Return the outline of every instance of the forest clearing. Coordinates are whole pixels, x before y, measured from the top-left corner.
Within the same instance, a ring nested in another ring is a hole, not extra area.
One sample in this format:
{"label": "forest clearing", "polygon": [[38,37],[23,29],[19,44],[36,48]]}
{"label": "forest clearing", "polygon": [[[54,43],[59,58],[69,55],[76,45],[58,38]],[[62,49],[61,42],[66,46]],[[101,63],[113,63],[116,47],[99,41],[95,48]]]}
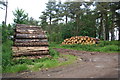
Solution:
{"label": "forest clearing", "polygon": [[23,9],[19,7],[12,11],[13,19],[13,23],[7,23],[7,10],[9,2],[8,1],[0,0],[0,5],[1,5],[0,9],[5,8],[5,18],[0,25],[0,37],[1,47],[0,45],[1,53],[0,51],[1,58],[0,73],[1,71],[3,80],[8,78],[32,78],[30,79],[41,78],[88,78],[86,79],[95,78],[110,78],[116,80],[119,78],[119,74],[120,68],[119,68],[120,38],[120,2],[100,2],[96,1],[86,2],[71,2],[73,1],[64,2],[56,0],[51,1],[49,0],[45,4],[45,8],[38,17],[38,19],[33,18],[35,17],[30,17],[28,13]]}
{"label": "forest clearing", "polygon": [[[35,71],[33,72],[29,71],[25,71],[17,73],[7,74],[3,74],[3,77],[13,78],[118,78],[119,75],[118,74],[119,69],[118,68],[118,53],[111,53],[113,54],[107,53],[91,52],[81,51],[66,49],[56,48],[54,49],[61,53],[66,55],[70,54],[71,55],[76,55],[77,57],[75,61],[74,62],[74,63],[64,66],[57,67],[55,68],[43,69],[39,71]],[[62,61],[66,62],[68,59],[69,62],[69,59],[65,58],[61,57],[57,59],[60,61]],[[66,61],[64,60],[66,59]],[[117,79],[113,79],[115,80]]]}

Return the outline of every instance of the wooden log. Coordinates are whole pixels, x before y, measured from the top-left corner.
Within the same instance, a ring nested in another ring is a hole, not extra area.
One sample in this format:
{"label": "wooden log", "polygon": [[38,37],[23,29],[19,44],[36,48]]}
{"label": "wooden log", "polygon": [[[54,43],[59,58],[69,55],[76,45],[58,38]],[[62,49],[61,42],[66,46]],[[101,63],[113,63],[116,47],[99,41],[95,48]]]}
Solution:
{"label": "wooden log", "polygon": [[47,47],[12,47],[12,50],[14,53],[19,52],[27,52],[32,51],[45,50],[49,50],[49,48]]}
{"label": "wooden log", "polygon": [[43,39],[47,38],[47,36],[45,35],[38,34],[40,35],[36,34],[16,34],[16,38],[21,38],[19,39],[26,38],[43,38]]}
{"label": "wooden log", "polygon": [[23,27],[28,28],[29,27],[33,27],[31,28],[36,27],[42,28],[40,26],[36,26],[23,24],[16,24],[16,27],[22,28]]}
{"label": "wooden log", "polygon": [[29,56],[32,55],[30,56],[37,55],[48,55],[49,53],[49,51],[48,50],[44,51],[40,51],[38,50],[39,51],[35,51],[23,52],[19,52],[13,53],[14,58],[15,57],[22,56]]}
{"label": "wooden log", "polygon": [[24,56],[18,57],[14,57],[13,60],[24,59],[36,59],[45,58],[46,57],[51,58],[51,56],[49,55],[39,55],[41,56],[37,55],[39,56],[35,55],[37,56]]}
{"label": "wooden log", "polygon": [[48,42],[26,42],[16,43],[15,41],[14,46],[48,46]]}
{"label": "wooden log", "polygon": [[94,38],[86,36],[75,36],[68,39],[66,39],[63,41],[65,42],[61,44],[86,44],[84,45],[89,44],[91,45],[92,44],[97,44],[99,39]]}
{"label": "wooden log", "polygon": [[28,29],[26,30],[22,30],[18,29],[17,31],[16,29],[16,35],[17,33],[26,34],[45,34],[45,32],[41,30],[32,30]]}
{"label": "wooden log", "polygon": [[48,42],[48,40],[46,39],[15,39],[15,43],[27,43],[30,42],[28,43],[35,42]]}
{"label": "wooden log", "polygon": [[16,30],[43,30],[39,27],[16,27]]}

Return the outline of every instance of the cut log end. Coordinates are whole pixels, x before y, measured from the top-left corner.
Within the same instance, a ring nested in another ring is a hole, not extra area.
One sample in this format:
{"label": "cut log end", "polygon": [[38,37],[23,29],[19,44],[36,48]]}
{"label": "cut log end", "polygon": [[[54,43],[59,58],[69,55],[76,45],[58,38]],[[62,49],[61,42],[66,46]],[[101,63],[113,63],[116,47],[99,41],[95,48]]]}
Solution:
{"label": "cut log end", "polygon": [[66,45],[77,44],[87,45],[91,45],[94,44],[99,43],[99,40],[101,39],[98,39],[86,36],[76,36],[74,37],[73,37],[66,39],[62,42],[62,45]]}

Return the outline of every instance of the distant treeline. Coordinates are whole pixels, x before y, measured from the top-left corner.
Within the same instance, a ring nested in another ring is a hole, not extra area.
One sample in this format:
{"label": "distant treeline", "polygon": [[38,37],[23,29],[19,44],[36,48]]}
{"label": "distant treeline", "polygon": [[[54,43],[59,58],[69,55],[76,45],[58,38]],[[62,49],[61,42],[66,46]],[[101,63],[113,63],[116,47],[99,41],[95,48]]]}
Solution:
{"label": "distant treeline", "polygon": [[[115,40],[115,36],[114,31],[115,33],[115,27],[119,33],[120,31],[120,14],[118,11],[120,8],[120,2],[64,2],[66,3],[57,2],[53,1],[55,2],[50,2],[46,3],[46,9],[42,12],[43,14],[44,15],[40,16],[41,22],[41,26],[46,30],[47,30],[50,37],[50,41],[59,41],[62,39],[68,38],[72,36],[84,36],[97,37],[100,39],[105,40],[109,40],[110,37],[110,40]],[[119,41],[120,39],[120,34],[119,36]],[[111,38],[110,36],[111,34]]]}

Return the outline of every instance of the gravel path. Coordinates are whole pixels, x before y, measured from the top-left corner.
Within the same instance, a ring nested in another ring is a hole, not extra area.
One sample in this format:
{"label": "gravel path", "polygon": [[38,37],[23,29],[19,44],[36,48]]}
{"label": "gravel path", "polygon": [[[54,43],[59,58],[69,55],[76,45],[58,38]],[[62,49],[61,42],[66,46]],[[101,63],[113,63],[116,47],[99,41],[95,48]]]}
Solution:
{"label": "gravel path", "polygon": [[43,70],[35,72],[25,72],[10,74],[3,74],[3,77],[6,78],[10,78],[11,76],[11,78],[15,77],[20,78],[118,78],[118,72],[120,69],[118,67],[118,54],[116,53],[107,53],[91,52],[81,51],[66,49],[54,48],[54,49],[62,54],[69,54],[73,55],[78,56],[77,61],[72,64],[65,66],[63,66],[59,67],[46,70]]}

